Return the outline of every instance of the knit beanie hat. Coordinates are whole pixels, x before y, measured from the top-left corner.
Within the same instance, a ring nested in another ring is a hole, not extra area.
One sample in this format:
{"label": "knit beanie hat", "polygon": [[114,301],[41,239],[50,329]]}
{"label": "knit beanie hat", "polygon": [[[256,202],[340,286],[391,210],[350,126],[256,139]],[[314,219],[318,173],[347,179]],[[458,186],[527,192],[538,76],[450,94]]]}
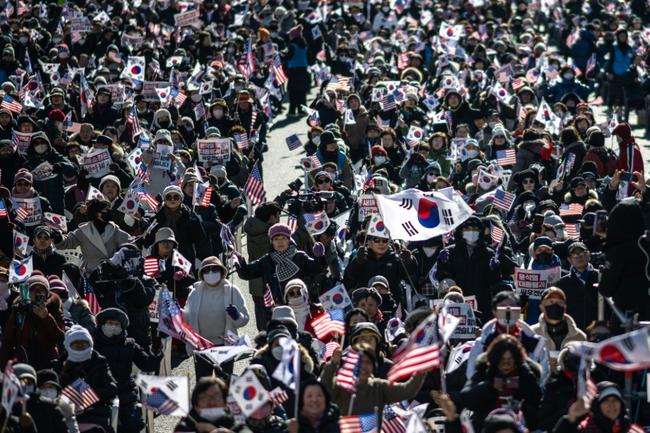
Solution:
{"label": "knit beanie hat", "polygon": [[287,238],[291,238],[292,230],[288,225],[281,223],[277,223],[272,226],[268,231],[268,237],[272,240],[276,236],[286,236]]}
{"label": "knit beanie hat", "polygon": [[181,198],[185,197],[180,187],[176,185],[170,185],[166,187],[165,187],[162,194],[163,198],[167,196],[168,194],[173,193],[177,193]]}
{"label": "knit beanie hat", "polygon": [[14,178],[14,185],[19,181],[25,181],[29,183],[29,184],[33,184],[33,177],[31,173],[26,168],[22,168],[17,171],[17,172]]}
{"label": "knit beanie hat", "polygon": [[121,191],[121,183],[118,177],[114,175],[105,175],[101,180],[99,186],[100,191],[101,189],[105,183],[109,181],[114,182],[117,186],[119,191],[120,189]]}
{"label": "knit beanie hat", "polygon": [[89,343],[92,348],[93,344],[93,340],[89,331],[85,328],[79,325],[75,324],[65,333],[64,340],[64,344],[66,348],[69,348],[72,343],[76,341],[85,341]]}

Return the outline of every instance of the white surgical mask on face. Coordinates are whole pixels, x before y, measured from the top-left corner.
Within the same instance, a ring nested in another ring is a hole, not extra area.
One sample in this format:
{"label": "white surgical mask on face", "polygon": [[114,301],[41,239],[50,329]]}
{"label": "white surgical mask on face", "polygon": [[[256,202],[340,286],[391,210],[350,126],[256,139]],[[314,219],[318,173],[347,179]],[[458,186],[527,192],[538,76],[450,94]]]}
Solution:
{"label": "white surgical mask on face", "polygon": [[467,150],[467,155],[468,159],[471,159],[477,157],[479,152],[477,150],[471,149],[473,150]]}
{"label": "white surgical mask on face", "polygon": [[478,240],[479,236],[479,232],[477,231],[464,231],[463,233],[463,237],[468,244],[471,245],[475,244]]}
{"label": "white surgical mask on face", "polygon": [[281,360],[283,352],[283,348],[281,346],[277,346],[272,349],[272,353],[273,357],[277,360]]}
{"label": "white surgical mask on face", "polygon": [[68,359],[72,362],[82,362],[86,361],[90,359],[92,355],[93,348],[90,346],[83,350],[78,350],[68,349]]}
{"label": "white surgical mask on face", "polygon": [[191,95],[191,100],[194,102],[198,102],[202,100],[202,96],[200,94],[196,93]]}
{"label": "white surgical mask on face", "polygon": [[436,177],[434,174],[430,174],[432,175],[427,175],[426,179],[429,184],[433,183],[435,181]]}
{"label": "white surgical mask on face", "polygon": [[431,258],[436,251],[437,249],[437,247],[423,247],[423,251],[427,257]]}
{"label": "white surgical mask on face", "polygon": [[215,286],[218,284],[221,279],[221,272],[207,272],[203,274],[203,278],[206,283],[211,286]]}
{"label": "white surgical mask on face", "polygon": [[26,43],[30,40],[29,39],[28,37],[20,37],[19,40],[21,44],[28,44]]}
{"label": "white surgical mask on face", "polygon": [[217,119],[221,119],[222,118],[224,113],[223,110],[213,110],[212,113],[213,117]]}
{"label": "white surgical mask on face", "polygon": [[312,139],[312,143],[313,141],[314,145],[319,146],[320,144],[320,134],[319,136],[314,136]]}
{"label": "white surgical mask on face", "polygon": [[226,409],[221,407],[217,407],[215,408],[209,408],[199,409],[199,415],[203,418],[211,422],[215,421],[220,418],[226,415]]}
{"label": "white surgical mask on face", "polygon": [[41,397],[51,400],[55,400],[58,395],[57,390],[53,388],[47,387],[49,388],[44,388],[40,389],[40,393]]}
{"label": "white surgical mask on face", "polygon": [[34,146],[35,153],[41,154],[45,153],[47,151],[48,147],[48,145],[46,144],[41,144]]}
{"label": "white surgical mask on face", "polygon": [[302,297],[293,297],[288,299],[288,305],[291,306],[300,306],[304,303]]}
{"label": "white surgical mask on face", "polygon": [[381,165],[385,163],[386,161],[386,157],[384,156],[376,156],[373,158],[376,165]]}
{"label": "white surgical mask on face", "polygon": [[113,325],[106,324],[102,325],[102,331],[105,336],[109,338],[118,335],[122,332],[122,328],[118,325]]}

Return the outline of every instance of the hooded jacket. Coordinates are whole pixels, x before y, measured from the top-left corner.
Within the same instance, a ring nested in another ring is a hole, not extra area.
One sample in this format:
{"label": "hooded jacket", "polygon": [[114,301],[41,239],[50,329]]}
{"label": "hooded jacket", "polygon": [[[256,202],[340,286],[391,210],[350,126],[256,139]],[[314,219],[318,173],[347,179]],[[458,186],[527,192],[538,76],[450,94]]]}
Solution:
{"label": "hooded jacket", "polygon": [[619,156],[616,165],[616,169],[632,172],[637,171],[644,174],[644,164],[641,152],[633,137],[629,124],[625,123],[621,123],[616,126],[612,132],[613,135],[617,135],[621,137],[621,141],[619,143]]}

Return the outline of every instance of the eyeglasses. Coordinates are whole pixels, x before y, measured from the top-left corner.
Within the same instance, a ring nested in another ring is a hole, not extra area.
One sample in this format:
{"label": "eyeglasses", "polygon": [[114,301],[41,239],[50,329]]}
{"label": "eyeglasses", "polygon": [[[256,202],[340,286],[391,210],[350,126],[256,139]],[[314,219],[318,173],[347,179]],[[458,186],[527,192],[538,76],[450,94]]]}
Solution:
{"label": "eyeglasses", "polygon": [[570,253],[571,256],[578,257],[586,255],[589,252],[585,250],[581,250],[579,251],[574,251]]}
{"label": "eyeglasses", "polygon": [[181,196],[179,195],[174,194],[170,194],[166,196],[165,195],[165,200],[170,201],[177,201],[181,200]]}
{"label": "eyeglasses", "polygon": [[524,179],[522,182],[522,184],[533,184],[535,183],[534,180],[530,179]]}
{"label": "eyeglasses", "polygon": [[316,180],[317,184],[324,184],[331,183],[331,179],[327,178],[321,178]]}
{"label": "eyeglasses", "polygon": [[380,238],[370,238],[371,241],[377,243],[382,243],[386,244],[390,241],[388,239]]}

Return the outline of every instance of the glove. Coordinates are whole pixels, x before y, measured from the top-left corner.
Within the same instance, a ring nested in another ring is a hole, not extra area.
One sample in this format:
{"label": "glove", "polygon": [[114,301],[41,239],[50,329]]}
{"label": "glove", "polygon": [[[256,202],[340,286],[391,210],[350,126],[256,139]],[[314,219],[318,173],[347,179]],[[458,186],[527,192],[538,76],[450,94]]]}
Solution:
{"label": "glove", "polygon": [[449,250],[446,248],[439,253],[438,260],[442,261],[440,262],[443,263],[448,263],[449,259]]}
{"label": "glove", "polygon": [[402,249],[399,254],[400,260],[403,262],[411,261],[411,258],[412,256],[409,250],[405,249]]}
{"label": "glove", "polygon": [[51,236],[54,243],[56,244],[61,242],[63,238],[60,232],[56,230],[52,230],[52,234]]}
{"label": "glove", "polygon": [[366,249],[366,247],[362,246],[358,248],[356,257],[359,264],[363,264],[366,260],[367,256]]}
{"label": "glove", "polygon": [[120,169],[119,165],[115,163],[111,163],[109,166],[110,171],[114,173],[115,172],[116,172]]}
{"label": "glove", "polygon": [[498,269],[500,265],[500,262],[496,256],[493,256],[490,260],[489,264],[489,268],[493,271],[494,271]]}
{"label": "glove", "polygon": [[316,242],[313,247],[312,250],[313,254],[315,258],[321,257],[325,255],[325,246],[320,242]]}
{"label": "glove", "polygon": [[179,270],[174,273],[173,278],[176,281],[180,281],[185,275],[185,273],[181,270]]}
{"label": "glove", "polygon": [[245,258],[239,253],[235,251],[233,251],[232,256],[234,266],[238,269],[239,269],[244,265],[246,264]]}
{"label": "glove", "polygon": [[226,306],[226,311],[232,320],[238,320],[240,316],[240,314],[237,308],[237,307],[232,304],[229,304],[227,308]]}

